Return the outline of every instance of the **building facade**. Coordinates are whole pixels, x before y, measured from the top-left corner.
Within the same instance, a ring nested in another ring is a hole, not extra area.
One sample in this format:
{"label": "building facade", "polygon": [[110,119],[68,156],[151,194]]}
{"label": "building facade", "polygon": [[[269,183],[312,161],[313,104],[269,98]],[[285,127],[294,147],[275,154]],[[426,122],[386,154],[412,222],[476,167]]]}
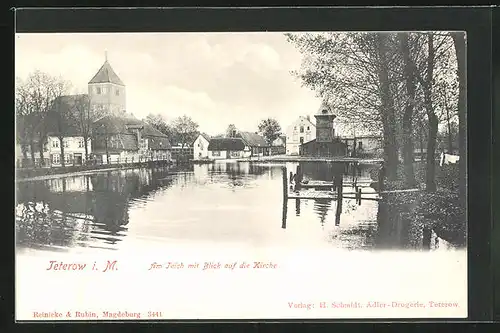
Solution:
{"label": "building facade", "polygon": [[130,114],[126,116],[106,116],[93,123],[93,154],[97,162],[105,164],[114,163],[129,163],[149,161],[172,161],[171,146],[167,136],[148,124],[137,119]]}
{"label": "building facade", "polygon": [[106,57],[105,62],[94,76],[88,83],[88,94],[93,109],[102,110],[107,115],[122,116],[126,109],[126,86],[113,69],[108,61],[107,56]]}
{"label": "building facade", "polygon": [[365,136],[354,137],[346,138],[341,139],[347,146],[348,156],[354,156],[353,151],[356,157],[378,157],[382,156],[383,152],[383,137],[374,135],[369,135]]}
{"label": "building facade", "polygon": [[250,157],[251,153],[251,149],[246,144],[242,138],[214,138],[210,140],[208,147],[208,158],[213,160],[228,159]]}
{"label": "building facade", "polygon": [[299,155],[300,151],[300,145],[304,143],[316,139],[316,127],[311,121],[309,116],[300,116],[297,120],[287,127],[286,132],[286,155]]}
{"label": "building facade", "polygon": [[325,157],[345,156],[347,152],[347,144],[339,139],[335,137],[334,120],[336,117],[331,109],[324,101],[315,116],[316,120],[316,138],[301,145],[300,148],[300,155],[304,156]]}
{"label": "building facade", "polygon": [[209,145],[211,137],[204,133],[200,133],[196,139],[193,144],[193,159],[195,160],[199,160],[208,159],[209,157],[208,145]]}

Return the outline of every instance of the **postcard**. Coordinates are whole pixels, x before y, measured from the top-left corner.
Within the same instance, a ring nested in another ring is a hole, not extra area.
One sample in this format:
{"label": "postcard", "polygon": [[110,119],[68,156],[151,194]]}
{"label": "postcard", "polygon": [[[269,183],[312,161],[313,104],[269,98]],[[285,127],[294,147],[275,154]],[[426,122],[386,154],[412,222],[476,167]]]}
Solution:
{"label": "postcard", "polygon": [[222,319],[334,319],[467,318],[466,125],[466,33],[458,31],[332,32],[289,32],[187,33],[20,33],[15,35],[16,189],[15,209],[16,321],[90,321]]}

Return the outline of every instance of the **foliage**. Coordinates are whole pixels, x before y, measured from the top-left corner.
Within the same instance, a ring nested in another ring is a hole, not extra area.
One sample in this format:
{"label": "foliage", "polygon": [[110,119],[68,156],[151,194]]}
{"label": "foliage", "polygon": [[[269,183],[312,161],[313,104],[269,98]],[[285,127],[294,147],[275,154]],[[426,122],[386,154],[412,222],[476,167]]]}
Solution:
{"label": "foliage", "polygon": [[143,120],[164,134],[167,135],[170,141],[173,141],[174,137],[174,132],[172,126],[168,124],[164,117],[160,114],[150,114]]}
{"label": "foliage", "polygon": [[227,128],[225,133],[225,137],[233,137],[235,132],[237,131],[237,129],[235,125],[233,124],[229,124]]}
{"label": "foliage", "polygon": [[270,118],[261,121],[258,127],[258,129],[261,134],[266,140],[269,145],[271,145],[273,141],[275,141],[281,134],[281,127],[276,119]]}
{"label": "foliage", "polygon": [[196,122],[189,117],[185,115],[175,118],[172,124],[172,129],[173,133],[174,141],[180,144],[183,148],[187,145],[193,143],[196,138],[199,134],[198,128],[199,126]]}

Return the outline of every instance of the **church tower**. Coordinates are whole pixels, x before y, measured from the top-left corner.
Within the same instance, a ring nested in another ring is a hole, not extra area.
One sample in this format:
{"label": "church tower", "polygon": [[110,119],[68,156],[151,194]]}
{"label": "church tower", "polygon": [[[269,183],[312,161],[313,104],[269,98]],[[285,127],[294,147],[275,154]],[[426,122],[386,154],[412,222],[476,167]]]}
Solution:
{"label": "church tower", "polygon": [[333,122],[336,117],[333,113],[331,109],[326,102],[323,102],[319,110],[315,115],[316,121],[316,142],[321,143],[333,142],[335,133],[334,131]]}
{"label": "church tower", "polygon": [[125,85],[115,72],[108,61],[106,52],[105,57],[105,61],[104,63],[92,79],[88,82],[88,94],[91,100],[92,107],[97,109],[104,110],[107,115],[124,115],[126,108],[126,102]]}

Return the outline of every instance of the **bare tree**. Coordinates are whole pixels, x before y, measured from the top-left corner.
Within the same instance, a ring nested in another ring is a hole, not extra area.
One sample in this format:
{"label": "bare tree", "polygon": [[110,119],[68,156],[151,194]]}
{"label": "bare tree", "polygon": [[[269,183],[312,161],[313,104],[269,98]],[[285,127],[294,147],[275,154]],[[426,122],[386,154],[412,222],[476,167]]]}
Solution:
{"label": "bare tree", "polygon": [[403,150],[404,166],[406,186],[410,188],[415,186],[416,182],[413,165],[414,156],[413,145],[413,117],[415,104],[416,82],[413,63],[411,57],[408,33],[399,33],[398,36],[403,62],[403,68],[406,90],[406,101],[404,111],[402,124],[403,130]]}
{"label": "bare tree", "polygon": [[[27,80],[17,79],[18,83],[16,87],[16,91],[18,106],[17,111],[19,115],[23,115],[23,121],[31,150],[32,160],[34,163],[35,157],[34,153],[38,148],[42,167],[44,164],[44,150],[47,138],[46,117],[53,108],[56,97],[60,96],[64,89],[65,84],[63,80],[59,78],[51,76],[38,70],[28,75]],[[22,106],[23,102],[26,105]]]}
{"label": "bare tree", "polygon": [[189,117],[185,115],[177,118],[172,122],[172,127],[175,134],[176,140],[181,146],[183,151],[186,145],[186,144],[194,142],[199,133],[198,130],[199,125],[193,120]]}
{"label": "bare tree", "polygon": [[73,102],[73,108],[76,119],[76,122],[79,132],[83,138],[84,142],[85,156],[85,160],[88,161],[89,157],[89,143],[92,136],[93,130],[92,124],[97,120],[105,115],[106,111],[104,107],[100,105],[93,105],[93,104],[89,96],[85,94],[79,94],[74,97]]}
{"label": "bare tree", "polygon": [[60,149],[60,159],[62,168],[66,166],[65,151],[68,136],[72,135],[75,128],[76,116],[66,94],[69,90],[69,83],[62,80],[54,80],[51,88],[53,97],[54,97],[52,109],[48,113],[45,119],[45,130],[47,131],[53,130],[59,141]]}
{"label": "bare tree", "polygon": [[24,160],[28,159],[28,151],[30,151],[32,160],[33,162],[35,160],[34,133],[35,122],[29,120],[34,112],[30,98],[31,98],[28,84],[19,78],[16,78],[15,106],[16,114],[16,135],[20,144]]}
{"label": "bare tree", "polygon": [[169,124],[161,114],[149,114],[143,121],[149,124],[167,136],[170,141],[175,141],[175,134],[172,125]]}
{"label": "bare tree", "polygon": [[287,34],[288,40],[296,46],[303,55],[302,67],[299,72],[292,72],[301,79],[303,84],[316,92],[323,100],[327,100],[332,109],[336,110],[339,118],[348,119],[353,122],[359,124],[360,130],[371,132],[383,132],[384,138],[384,146],[387,174],[390,180],[397,177],[398,152],[398,143],[396,137],[396,126],[393,84],[395,75],[400,75],[392,70],[398,53],[393,41],[393,34],[387,33],[353,33]]}
{"label": "bare tree", "polygon": [[458,69],[459,83],[459,100],[458,104],[459,126],[459,175],[460,179],[459,184],[460,197],[462,201],[462,205],[465,205],[466,191],[466,183],[467,179],[466,170],[466,161],[467,157],[466,150],[466,113],[467,109],[466,92],[466,44],[465,33],[461,32],[455,32],[451,34],[454,46],[455,49]]}

